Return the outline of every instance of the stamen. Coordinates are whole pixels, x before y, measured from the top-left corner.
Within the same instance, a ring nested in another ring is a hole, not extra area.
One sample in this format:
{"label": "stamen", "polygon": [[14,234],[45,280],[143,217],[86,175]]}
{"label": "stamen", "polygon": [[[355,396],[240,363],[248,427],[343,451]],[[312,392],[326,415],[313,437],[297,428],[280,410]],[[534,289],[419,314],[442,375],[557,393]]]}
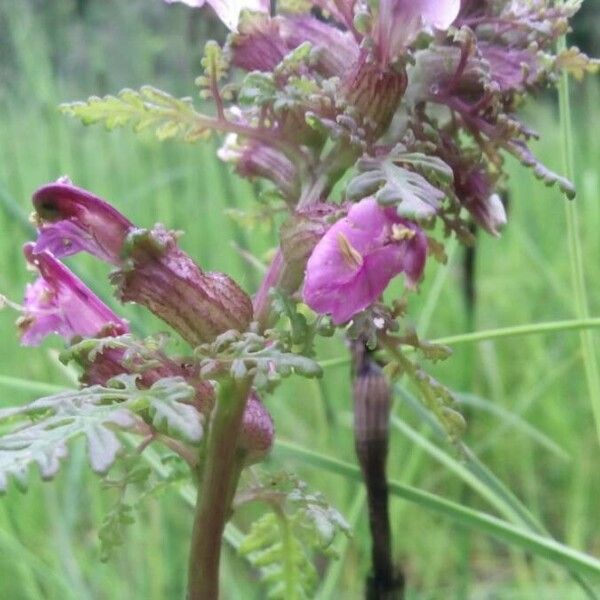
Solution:
{"label": "stamen", "polygon": [[361,255],[351,244],[345,235],[340,231],[337,238],[339,247],[342,255],[348,266],[352,268],[358,268],[362,266],[363,260]]}
{"label": "stamen", "polygon": [[400,224],[392,224],[392,232],[391,236],[392,240],[399,242],[414,239],[416,232]]}

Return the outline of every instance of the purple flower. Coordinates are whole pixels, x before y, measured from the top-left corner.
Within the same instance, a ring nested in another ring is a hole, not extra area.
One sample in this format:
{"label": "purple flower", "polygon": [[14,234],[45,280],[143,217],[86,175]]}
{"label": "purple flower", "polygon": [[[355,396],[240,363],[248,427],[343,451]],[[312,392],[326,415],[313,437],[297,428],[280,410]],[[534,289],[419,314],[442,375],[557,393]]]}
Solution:
{"label": "purple flower", "polygon": [[21,331],[21,340],[24,345],[32,346],[40,343],[42,339],[54,332],[69,340],[76,336],[93,337],[108,335],[120,335],[129,332],[128,323],[119,317],[90,290],[67,268],[48,251],[34,252],[34,244],[27,244],[24,248],[24,253],[29,263],[38,269],[40,276],[34,283],[27,286],[24,301],[24,314],[19,320],[18,325]]}
{"label": "purple flower", "polygon": [[307,265],[303,296],[306,303],[315,311],[322,314],[330,313],[335,324],[342,324],[377,300],[393,277],[401,273],[406,274],[406,282],[409,287],[415,287],[423,272],[427,254],[427,238],[415,224],[400,218],[392,208],[383,208],[371,196],[352,206],[347,216],[331,227],[314,249]]}
{"label": "purple flower", "polygon": [[58,257],[85,251],[121,268],[111,275],[118,288],[117,295],[123,302],[136,302],[146,307],[180,333],[192,346],[209,340],[230,329],[245,331],[252,317],[252,301],[232,279],[220,273],[204,273],[186,253],[179,249],[176,235],[159,225],[152,230],[140,230],[105,201],[85,190],[61,181],[41,187],[33,196],[39,235],[34,252],[50,251]]}
{"label": "purple flower", "polygon": [[432,27],[438,29],[445,30],[451,25],[458,15],[460,8],[460,0],[381,0],[379,7],[379,13],[375,26],[374,35],[378,48],[380,61],[385,65],[394,61],[415,38],[421,29]]}
{"label": "purple flower", "polygon": [[236,30],[240,15],[243,10],[247,10],[267,13],[269,9],[269,4],[268,0],[166,0],[167,3],[181,2],[191,7],[198,8],[202,7],[207,3],[211,6],[221,21],[232,31]]}
{"label": "purple flower", "polygon": [[63,180],[43,186],[35,192],[32,199],[36,212],[39,234],[35,251],[40,252],[47,250],[58,257],[68,256],[81,251],[86,251],[114,265],[119,265],[121,252],[126,235],[134,225],[108,203],[87,191]]}

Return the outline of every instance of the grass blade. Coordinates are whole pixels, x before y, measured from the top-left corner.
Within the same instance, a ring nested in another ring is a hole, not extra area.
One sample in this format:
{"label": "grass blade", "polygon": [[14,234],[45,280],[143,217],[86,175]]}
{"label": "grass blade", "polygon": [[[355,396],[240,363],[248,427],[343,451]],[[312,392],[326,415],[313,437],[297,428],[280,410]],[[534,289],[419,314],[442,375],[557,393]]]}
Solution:
{"label": "grass blade", "polygon": [[[589,306],[586,285],[582,245],[580,239],[580,231],[578,210],[574,202],[565,202],[565,213],[575,315],[581,319],[586,319],[589,315]],[[575,181],[574,144],[571,114],[569,76],[565,71],[561,78],[559,86],[559,106],[562,137],[562,155],[565,174],[571,181]],[[600,372],[594,346],[594,340],[592,334],[589,330],[583,330],[580,334],[581,348],[587,387],[593,411],[597,436],[600,442]],[[566,50],[566,39],[562,38],[559,43],[559,51]]]}
{"label": "grass blade", "polygon": [[[441,497],[391,479],[389,483],[390,494],[404,499],[445,517],[463,526],[491,536],[497,539],[542,558],[552,561],[566,569],[570,569],[580,574],[600,579],[600,561],[589,555],[566,546],[554,540],[521,528],[483,512],[472,509]],[[361,480],[360,470],[352,464],[307,449],[287,441],[279,440],[275,445],[280,456],[285,456],[301,461],[303,465],[310,464],[316,467],[357,481]]]}

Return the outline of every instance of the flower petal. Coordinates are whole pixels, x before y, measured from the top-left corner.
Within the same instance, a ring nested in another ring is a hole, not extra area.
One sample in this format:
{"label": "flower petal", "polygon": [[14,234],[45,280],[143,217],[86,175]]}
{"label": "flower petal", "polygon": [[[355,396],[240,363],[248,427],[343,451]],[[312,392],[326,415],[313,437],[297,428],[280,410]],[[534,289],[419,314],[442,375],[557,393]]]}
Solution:
{"label": "flower petal", "polygon": [[231,31],[236,31],[240,15],[243,10],[268,13],[269,9],[269,4],[268,0],[164,0],[169,3],[181,2],[191,7],[198,8],[207,3],[211,6],[219,18]]}
{"label": "flower petal", "polygon": [[63,181],[59,181],[39,188],[32,197],[39,229],[39,238],[35,249],[36,253],[48,250],[58,257],[67,256],[84,250],[112,264],[121,264],[120,256],[124,239],[133,225],[120,213],[105,201],[85,190]]}
{"label": "flower petal", "polygon": [[119,335],[129,332],[128,323],[119,317],[90,290],[66,267],[48,251],[36,253],[34,244],[27,244],[24,249],[27,260],[38,269],[41,278],[27,287],[24,302],[25,312],[19,323],[22,334],[21,340],[24,345],[37,345],[47,335],[56,333],[68,340],[76,336],[93,337],[106,334]]}
{"label": "flower petal", "polygon": [[352,207],[347,216],[329,229],[315,248],[307,264],[303,296],[306,303],[315,311],[322,314],[331,314],[334,323],[339,324],[345,322],[377,300],[384,291],[392,278],[402,272],[406,273],[408,286],[414,287],[422,275],[427,253],[427,239],[417,226],[400,218],[393,210],[381,208],[374,198],[367,198]]}

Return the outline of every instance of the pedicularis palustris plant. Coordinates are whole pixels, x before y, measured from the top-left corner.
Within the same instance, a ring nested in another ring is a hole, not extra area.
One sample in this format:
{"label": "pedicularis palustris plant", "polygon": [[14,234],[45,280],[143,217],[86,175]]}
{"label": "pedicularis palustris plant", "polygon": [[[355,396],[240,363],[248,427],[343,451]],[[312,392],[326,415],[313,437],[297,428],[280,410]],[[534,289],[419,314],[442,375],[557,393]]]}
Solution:
{"label": "pedicularis palustris plant", "polygon": [[[347,337],[353,357],[356,448],[368,491],[373,547],[372,593],[395,589],[401,595],[402,577],[392,569],[385,477],[391,380],[403,376],[412,380],[423,401],[452,438],[465,426],[449,391],[425,372],[418,359],[446,359],[449,349],[422,342],[405,323],[406,295],[417,292],[428,259],[445,262],[445,241],[453,236],[467,245],[473,241],[472,222],[497,237],[507,218],[499,192],[505,183],[504,158],[512,154],[537,177],[573,196],[571,183],[540,164],[528,146],[537,135],[516,116],[524,100],[553,84],[564,69],[579,78],[597,65],[574,47],[557,54],[554,48],[581,2],[557,4],[542,0],[284,0],[268,5],[264,0],[208,1],[231,32],[224,43],[207,42],[203,60],[204,73],[196,80],[202,98],[212,101],[215,109],[199,112],[190,98],[178,99],[151,86],[63,106],[63,111],[87,123],[154,131],[158,137],[197,142],[219,133],[225,137],[218,157],[232,164],[238,176],[259,181],[265,210],[286,214],[275,255],[254,298],[226,274],[205,271],[178,247],[178,234],[161,225],[142,230],[106,202],[64,178],[39,188],[32,197],[38,238],[24,247],[25,260],[39,275],[27,288],[18,323],[23,344],[36,345],[49,334],[60,334],[68,344],[61,358],[80,369],[82,387],[0,412],[0,492],[11,483],[26,488],[31,463],[48,479],[57,472],[73,437],[86,436],[92,470],[105,476],[111,467],[120,471],[122,484],[144,484],[149,475],[135,461],[151,442],[168,447],[197,486],[198,495],[189,562],[188,599],[216,599],[223,532],[235,506],[257,499],[270,509],[251,528],[242,549],[263,571],[274,598],[309,598],[317,575],[309,559],[312,552],[326,547],[345,521],[321,498],[292,476],[274,475],[238,488],[243,469],[265,458],[273,443],[274,426],[264,401],[283,376],[319,377],[321,372],[313,351],[316,336],[339,334]],[[60,261],[82,251],[115,267],[110,276],[118,300],[140,304],[164,321],[191,348],[185,357],[170,355],[164,334],[142,339]],[[125,505],[102,526],[102,537],[106,551],[121,537],[113,529],[129,519]],[[401,296],[385,294],[389,283],[399,275],[405,286]],[[137,435],[140,443],[123,445]]]}

